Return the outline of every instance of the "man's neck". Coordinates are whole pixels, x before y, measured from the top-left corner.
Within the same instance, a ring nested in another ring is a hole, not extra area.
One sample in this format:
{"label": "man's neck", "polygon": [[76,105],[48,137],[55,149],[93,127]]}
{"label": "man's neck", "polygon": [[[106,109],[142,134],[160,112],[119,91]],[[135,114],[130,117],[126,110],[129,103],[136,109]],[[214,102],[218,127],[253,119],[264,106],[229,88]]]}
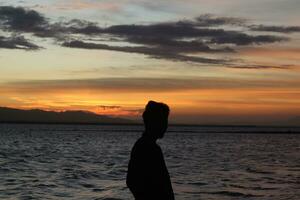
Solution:
{"label": "man's neck", "polygon": [[157,143],[156,142],[156,141],[158,138],[152,136],[156,134],[154,133],[152,133],[148,131],[145,131],[142,136],[142,137],[151,142]]}

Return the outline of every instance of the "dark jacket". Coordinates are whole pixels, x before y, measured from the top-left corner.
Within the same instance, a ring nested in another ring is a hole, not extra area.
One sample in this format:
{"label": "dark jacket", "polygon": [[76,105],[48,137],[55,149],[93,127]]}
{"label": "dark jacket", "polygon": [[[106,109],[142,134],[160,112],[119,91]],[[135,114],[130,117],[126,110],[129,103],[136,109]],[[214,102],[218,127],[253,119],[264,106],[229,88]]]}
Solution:
{"label": "dark jacket", "polygon": [[156,143],[149,140],[144,136],[137,141],[132,149],[131,156],[128,167],[127,179],[126,183],[130,190],[133,194],[136,200],[174,200],[174,196],[169,174],[165,163],[161,149]]}

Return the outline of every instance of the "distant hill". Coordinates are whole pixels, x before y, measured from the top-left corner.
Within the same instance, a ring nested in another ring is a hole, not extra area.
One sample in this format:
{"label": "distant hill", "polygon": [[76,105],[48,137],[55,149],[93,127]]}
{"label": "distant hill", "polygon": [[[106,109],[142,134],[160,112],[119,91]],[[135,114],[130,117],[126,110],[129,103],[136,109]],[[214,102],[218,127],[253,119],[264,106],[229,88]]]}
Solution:
{"label": "distant hill", "polygon": [[117,118],[101,115],[96,114],[91,112],[83,111],[66,111],[62,112],[46,111],[37,109],[29,110],[24,110],[4,107],[0,107],[0,123],[72,123],[95,124],[132,124],[135,122],[130,120],[121,118]]}

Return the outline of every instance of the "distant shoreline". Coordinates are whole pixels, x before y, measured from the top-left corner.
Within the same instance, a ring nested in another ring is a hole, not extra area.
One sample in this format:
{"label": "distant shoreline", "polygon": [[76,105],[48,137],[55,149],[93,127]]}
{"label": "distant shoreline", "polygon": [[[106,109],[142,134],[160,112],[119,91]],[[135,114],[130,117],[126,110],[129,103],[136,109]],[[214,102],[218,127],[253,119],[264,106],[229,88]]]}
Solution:
{"label": "distant shoreline", "polygon": [[[60,111],[62,112],[40,110],[38,109],[25,110],[13,108],[5,107],[0,107],[0,123],[13,124],[52,124],[91,125],[115,125],[132,126],[130,125],[142,126],[142,120],[136,120],[105,115],[101,115],[94,113],[86,111]],[[300,128],[300,124],[298,122],[294,124],[279,123],[278,124],[263,124],[255,125],[253,122],[251,125],[246,122],[243,124],[229,124],[220,122],[215,124],[209,123],[204,124],[196,123],[197,124],[189,123],[174,123],[170,122],[169,124],[172,126],[195,127],[236,127],[257,128],[261,127],[280,128]]]}
{"label": "distant shoreline", "polygon": [[[107,125],[125,126],[143,126],[143,124],[141,123],[103,123],[83,122],[37,122],[19,121],[0,121],[0,124],[36,124],[55,125],[100,125],[98,126],[105,125],[103,126]],[[300,128],[300,126],[279,126],[259,125],[220,125],[198,124],[172,124],[172,123],[168,125],[170,126],[181,127],[235,127],[254,128]]]}

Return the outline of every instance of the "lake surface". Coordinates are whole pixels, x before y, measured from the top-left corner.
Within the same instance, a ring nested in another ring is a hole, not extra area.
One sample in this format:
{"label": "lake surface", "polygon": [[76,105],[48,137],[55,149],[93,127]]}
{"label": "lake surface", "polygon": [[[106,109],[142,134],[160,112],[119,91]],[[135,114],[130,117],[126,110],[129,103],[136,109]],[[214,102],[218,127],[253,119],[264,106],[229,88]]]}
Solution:
{"label": "lake surface", "polygon": [[[125,183],[126,173],[131,147],[141,134],[144,127],[138,126],[111,126],[89,125],[42,125],[0,124],[0,199],[11,200],[20,199],[25,200],[34,199],[115,200],[119,199],[126,200],[133,199]],[[181,200],[247,199],[300,200],[300,129],[282,128],[228,127],[170,127],[164,139],[158,142],[162,148],[171,177],[176,199]],[[296,130],[297,134],[293,134]]]}

